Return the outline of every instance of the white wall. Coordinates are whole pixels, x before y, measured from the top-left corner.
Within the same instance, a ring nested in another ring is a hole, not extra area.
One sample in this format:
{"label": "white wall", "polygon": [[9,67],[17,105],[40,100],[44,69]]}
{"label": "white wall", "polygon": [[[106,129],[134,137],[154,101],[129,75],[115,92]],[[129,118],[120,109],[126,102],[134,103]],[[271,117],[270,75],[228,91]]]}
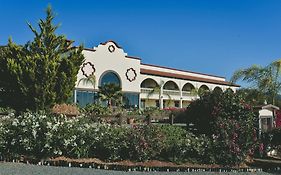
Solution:
{"label": "white wall", "polygon": [[[109,42],[104,45],[100,45],[97,47],[93,49],[97,50],[95,51],[84,50],[83,53],[85,57],[85,62],[90,62],[95,65],[94,66],[96,70],[95,74],[96,80],[95,90],[96,88],[97,90],[100,82],[101,75],[106,71],[110,71],[111,70],[118,74],[121,80],[122,90],[122,91],[131,92],[140,92],[140,88],[139,87],[141,82],[140,79],[140,60],[136,59],[128,58],[126,53],[124,53],[123,49],[117,47],[114,42]],[[131,82],[127,80],[126,75],[127,69],[131,69],[129,68],[133,68],[136,72],[137,75],[135,80]],[[92,84],[86,85],[79,83],[81,84],[76,84],[76,88],[80,88],[84,89],[87,88],[92,88]],[[81,68],[78,74],[78,82],[81,78],[85,77],[82,73]],[[115,51],[111,53],[108,49],[108,48],[111,44],[115,47]]]}
{"label": "white wall", "polygon": [[[153,78],[158,84],[162,81],[165,83],[170,80],[176,83],[180,90],[181,90],[186,83],[191,83],[195,88],[199,89],[201,85],[206,85],[211,91],[216,87],[220,87],[223,91],[230,87],[234,91],[236,91],[237,87],[231,87],[224,85],[219,85],[215,84],[184,80],[181,79],[162,77],[150,75],[140,74],[140,68],[150,69],[154,70],[180,74],[198,77],[203,78],[213,79],[214,80],[225,81],[225,78],[208,75],[197,74],[195,73],[158,67],[141,64],[139,59],[135,59],[126,57],[127,55],[122,48],[119,48],[114,42],[110,41],[103,44],[101,44],[91,50],[85,49],[83,53],[85,57],[85,63],[90,62],[94,65],[95,69],[95,73],[96,81],[95,88],[90,84],[86,85],[81,82],[78,86],[78,82],[81,78],[85,77],[82,73],[81,69],[79,70],[76,88],[81,89],[93,89],[97,90],[99,85],[101,76],[104,72],[109,71],[113,71],[119,76],[121,81],[122,91],[127,92],[136,92],[140,93],[140,86],[141,82],[147,78]],[[135,70],[137,75],[135,80],[131,82],[127,79],[126,75],[127,69],[129,69],[132,68]],[[115,52],[110,52],[108,48],[112,45],[115,49]],[[192,100],[192,97],[183,97],[183,100]],[[172,96],[172,99],[177,100],[179,99],[179,96]],[[84,70],[90,74],[91,68],[88,67],[89,68]],[[141,98],[146,98],[146,95],[141,94]],[[153,95],[151,98],[154,99],[159,95]],[[168,99],[168,97],[164,97],[164,99]]]}

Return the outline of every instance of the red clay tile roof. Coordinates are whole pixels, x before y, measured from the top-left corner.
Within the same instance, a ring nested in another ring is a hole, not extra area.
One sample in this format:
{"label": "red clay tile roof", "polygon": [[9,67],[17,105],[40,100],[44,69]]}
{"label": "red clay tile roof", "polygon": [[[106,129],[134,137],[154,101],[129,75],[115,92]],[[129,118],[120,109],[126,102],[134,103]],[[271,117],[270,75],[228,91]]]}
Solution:
{"label": "red clay tile roof", "polygon": [[202,82],[209,83],[217,84],[222,85],[227,85],[231,86],[240,87],[240,85],[233,84],[229,82],[225,81],[222,81],[210,79],[197,77],[185,75],[172,73],[160,71],[145,69],[141,68],[140,71],[141,74],[143,74],[159,76],[172,78],[176,78],[186,80],[190,80]]}

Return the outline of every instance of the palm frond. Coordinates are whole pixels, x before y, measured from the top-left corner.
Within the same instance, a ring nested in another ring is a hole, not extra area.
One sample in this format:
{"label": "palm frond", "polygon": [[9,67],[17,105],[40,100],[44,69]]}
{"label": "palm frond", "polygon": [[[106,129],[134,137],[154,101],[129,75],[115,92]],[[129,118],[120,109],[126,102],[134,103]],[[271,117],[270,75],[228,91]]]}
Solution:
{"label": "palm frond", "polygon": [[96,78],[95,75],[91,74],[93,75],[91,75],[87,77],[81,78],[78,82],[78,86],[82,81],[84,85],[91,84],[93,85],[91,86],[95,87],[96,82]]}

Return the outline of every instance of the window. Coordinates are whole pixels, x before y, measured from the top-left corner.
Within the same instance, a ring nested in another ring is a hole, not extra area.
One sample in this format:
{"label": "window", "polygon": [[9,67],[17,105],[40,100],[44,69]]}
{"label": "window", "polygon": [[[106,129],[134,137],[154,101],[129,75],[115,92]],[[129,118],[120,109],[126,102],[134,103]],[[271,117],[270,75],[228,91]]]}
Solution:
{"label": "window", "polygon": [[103,85],[112,83],[117,85],[121,86],[121,83],[119,77],[113,72],[108,72],[104,74],[101,78],[100,82],[100,86],[104,86]]}
{"label": "window", "polygon": [[268,131],[272,129],[272,117],[267,117],[265,118],[261,118],[261,130],[264,132]]}
{"label": "window", "polygon": [[156,100],[156,107],[158,107],[159,109],[160,105],[159,100]]}
{"label": "window", "polygon": [[123,96],[123,103],[124,103],[126,108],[138,108],[139,106],[139,94],[137,93],[124,93]]}
{"label": "window", "polygon": [[97,93],[92,91],[83,91],[77,90],[77,96],[76,100],[78,101],[76,101],[79,106],[84,107],[88,104],[89,104],[93,103],[97,101]]}
{"label": "window", "polygon": [[144,110],[145,106],[145,100],[143,98],[141,101],[141,108],[143,108]]}
{"label": "window", "polygon": [[175,107],[181,107],[179,105],[179,101],[174,101]]}

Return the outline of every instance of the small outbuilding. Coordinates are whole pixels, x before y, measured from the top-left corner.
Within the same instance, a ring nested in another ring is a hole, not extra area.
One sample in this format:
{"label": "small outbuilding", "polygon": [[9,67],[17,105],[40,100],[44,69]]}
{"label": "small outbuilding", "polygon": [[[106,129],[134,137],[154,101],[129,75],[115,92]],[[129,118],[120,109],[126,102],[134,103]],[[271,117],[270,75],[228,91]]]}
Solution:
{"label": "small outbuilding", "polygon": [[260,106],[256,106],[255,109],[258,110],[259,132],[260,133],[269,131],[276,126],[276,124],[275,120],[277,112],[279,109],[279,107],[270,104],[268,105]]}

